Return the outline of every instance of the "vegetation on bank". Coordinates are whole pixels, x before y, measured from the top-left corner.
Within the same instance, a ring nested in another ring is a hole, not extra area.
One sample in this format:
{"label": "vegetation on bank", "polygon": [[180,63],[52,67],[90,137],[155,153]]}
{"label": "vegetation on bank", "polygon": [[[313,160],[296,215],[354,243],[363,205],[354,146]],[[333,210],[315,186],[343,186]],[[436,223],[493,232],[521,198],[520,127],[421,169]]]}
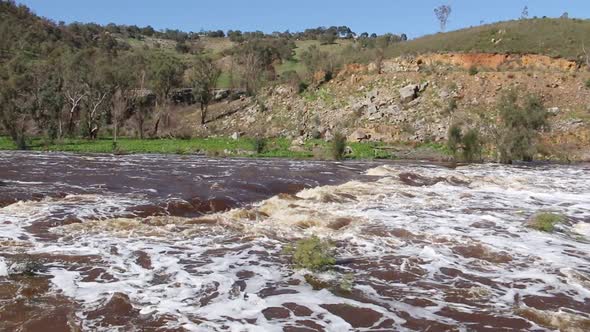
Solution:
{"label": "vegetation on bank", "polygon": [[[466,128],[460,123],[454,123],[450,126],[447,137],[447,147],[455,158],[467,162],[482,161],[484,145],[491,147],[490,154],[498,161],[505,164],[510,164],[514,161],[533,161],[534,157],[538,151],[538,143],[540,131],[548,129],[549,125],[548,120],[549,114],[540,97],[532,94],[519,95],[516,90],[510,90],[500,95],[497,102],[495,111],[486,116],[481,116],[478,128]],[[483,135],[479,128],[486,128],[487,132]]]}
{"label": "vegetation on bank", "polygon": [[[186,33],[176,30],[156,31],[150,27],[85,24],[59,24],[37,16],[26,7],[9,0],[0,0],[0,29],[4,37],[0,44],[0,135],[9,135],[14,143],[0,142],[6,148],[60,151],[118,153],[154,152],[161,153],[201,153],[279,157],[335,159],[348,158],[391,158],[394,154],[381,143],[346,143],[344,137],[337,136],[332,143],[310,140],[300,149],[293,149],[287,139],[245,139],[234,142],[223,139],[158,139],[162,137],[189,137],[202,135],[220,119],[208,114],[208,105],[224,98],[230,101],[248,96],[256,96],[262,87],[282,83],[290,84],[306,99],[322,95],[322,85],[337,75],[347,64],[373,62],[379,74],[385,57],[415,53],[450,51],[529,53],[553,54],[590,61],[584,48],[590,27],[590,22],[565,17],[558,19],[523,19],[435,35],[408,41],[406,35],[355,33],[345,26],[311,29],[298,33],[277,33],[270,35],[259,32],[217,31]],[[496,154],[493,159],[508,163],[514,160],[531,160],[534,155],[538,132],[547,128],[547,117],[539,98],[506,96],[498,105],[495,117],[482,118],[481,126],[457,124],[449,134],[449,147],[433,144],[433,149],[469,162]],[[174,103],[199,104],[193,111],[199,115],[203,133],[196,134],[194,127],[173,127],[184,120],[174,112]],[[436,10],[443,31],[452,8],[443,6]],[[221,86],[236,88],[230,95],[217,99],[215,88]],[[113,145],[110,136],[133,136],[147,141],[125,138]],[[458,107],[453,98],[447,110],[451,113]],[[477,75],[478,68],[472,67],[469,74]]]}
{"label": "vegetation on bank", "polygon": [[[256,138],[241,138],[237,140],[223,137],[215,138],[196,138],[186,139],[168,138],[154,139],[120,138],[115,148],[111,138],[102,138],[94,140],[71,138],[62,139],[51,142],[43,138],[27,139],[27,148],[32,151],[68,152],[79,153],[109,153],[122,154],[149,153],[172,154],[203,154],[222,157],[227,156],[273,158],[314,159],[332,160],[349,159],[363,160],[376,159],[395,159],[399,158],[395,153],[389,152],[383,148],[387,147],[385,143],[369,142],[348,142],[345,146],[349,148],[346,155],[342,152],[344,144],[342,140],[337,143],[320,140],[309,140],[299,149],[292,149],[291,141],[285,138],[272,138],[268,139]],[[442,144],[429,143],[414,147],[398,145],[402,147],[428,150],[437,155],[444,156],[448,155],[446,148]],[[0,150],[17,150],[17,145],[8,137],[0,137]]]}

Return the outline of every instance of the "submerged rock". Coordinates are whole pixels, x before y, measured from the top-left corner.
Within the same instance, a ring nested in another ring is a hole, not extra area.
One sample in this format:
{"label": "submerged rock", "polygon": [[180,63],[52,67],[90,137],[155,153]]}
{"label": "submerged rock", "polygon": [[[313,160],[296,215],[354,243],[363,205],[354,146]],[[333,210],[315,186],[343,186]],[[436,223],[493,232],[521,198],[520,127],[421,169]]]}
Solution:
{"label": "submerged rock", "polygon": [[122,293],[114,293],[108,301],[101,307],[88,313],[87,318],[91,320],[102,318],[102,323],[108,325],[117,326],[126,325],[130,319],[138,315],[139,310],[134,308],[128,296]]}
{"label": "submerged rock", "polygon": [[547,328],[556,329],[563,332],[585,332],[590,331],[590,318],[566,312],[560,311],[555,312],[551,311],[545,311],[532,308],[519,308],[516,312],[521,316]]}

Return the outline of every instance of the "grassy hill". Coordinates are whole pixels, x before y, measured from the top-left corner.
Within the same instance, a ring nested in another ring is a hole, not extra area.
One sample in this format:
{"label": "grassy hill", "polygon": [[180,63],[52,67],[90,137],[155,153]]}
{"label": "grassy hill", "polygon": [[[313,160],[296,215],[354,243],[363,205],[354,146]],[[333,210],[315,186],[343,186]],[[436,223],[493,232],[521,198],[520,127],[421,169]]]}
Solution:
{"label": "grassy hill", "polygon": [[583,55],[582,44],[590,49],[590,20],[570,19],[559,19],[541,18],[533,19],[508,21],[463,29],[446,33],[440,33],[419,38],[403,43],[398,44],[388,52],[388,56],[397,56],[405,54],[416,54],[432,52],[474,52],[497,53],[513,53],[518,54],[531,53],[571,59],[576,59]]}

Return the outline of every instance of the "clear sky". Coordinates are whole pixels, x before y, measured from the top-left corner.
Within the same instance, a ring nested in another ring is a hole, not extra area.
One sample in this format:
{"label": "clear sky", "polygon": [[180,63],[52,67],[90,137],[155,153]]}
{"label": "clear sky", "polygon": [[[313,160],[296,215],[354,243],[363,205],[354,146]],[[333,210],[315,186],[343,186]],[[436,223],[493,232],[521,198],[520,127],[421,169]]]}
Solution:
{"label": "clear sky", "polygon": [[405,33],[411,38],[437,32],[438,25],[433,12],[434,7],[448,3],[453,9],[448,26],[449,30],[478,25],[483,21],[487,23],[518,18],[525,5],[529,7],[530,17],[539,16],[559,17],[563,12],[568,12],[571,17],[590,18],[590,0],[537,0],[533,1],[513,0],[413,0],[408,1],[388,0],[292,0],[288,1],[276,0],[220,0],[214,1],[188,0],[16,0],[31,7],[38,15],[58,21],[73,22],[93,22],[103,24],[112,23],[143,26],[150,25],[157,29],[170,28],[186,31],[238,29],[244,31],[300,31],[309,27],[340,25],[348,25],[354,32]]}

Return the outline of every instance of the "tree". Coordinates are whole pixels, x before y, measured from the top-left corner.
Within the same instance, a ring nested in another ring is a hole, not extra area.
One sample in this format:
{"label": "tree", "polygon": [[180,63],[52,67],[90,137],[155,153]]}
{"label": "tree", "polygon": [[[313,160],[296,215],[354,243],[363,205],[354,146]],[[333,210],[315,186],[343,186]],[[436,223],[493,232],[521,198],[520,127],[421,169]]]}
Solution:
{"label": "tree", "polygon": [[197,58],[187,73],[187,79],[193,90],[193,94],[196,100],[200,103],[201,115],[201,126],[206,123],[207,110],[209,105],[213,98],[214,93],[213,91],[216,86],[216,84],[221,72],[209,58]]}
{"label": "tree", "polygon": [[105,57],[101,54],[95,54],[92,60],[92,66],[89,71],[89,75],[85,77],[84,84],[86,88],[86,96],[83,101],[83,136],[92,139],[96,139],[103,119],[107,113],[110,96],[116,91],[116,84],[114,74],[112,71],[114,65],[110,57]]}
{"label": "tree", "polygon": [[[79,53],[68,52],[62,59],[63,91],[67,106],[67,134],[74,135],[75,120],[79,113],[82,101],[86,97],[87,91],[85,84],[86,77],[88,76],[88,65],[83,55]],[[63,138],[64,132],[62,121],[60,118],[59,131],[59,136]]]}
{"label": "tree", "polygon": [[255,95],[262,84],[263,76],[265,69],[264,63],[258,54],[252,50],[244,53],[239,54],[236,60],[238,65],[239,79],[240,85],[245,88],[249,95]]}
{"label": "tree", "polygon": [[329,32],[327,32],[320,35],[319,40],[322,45],[324,45],[333,44],[335,41],[337,37],[336,34]]}
{"label": "tree", "polygon": [[449,17],[452,11],[452,10],[451,6],[447,5],[442,5],[434,9],[435,14],[440,25],[441,31],[445,31],[447,26],[448,20]]}
{"label": "tree", "polygon": [[38,95],[37,90],[33,83],[35,82],[33,75],[30,61],[22,57],[18,56],[9,62],[0,67],[0,121],[5,130],[6,130],[19,149],[26,149],[26,141],[27,127],[38,107]]}
{"label": "tree", "polygon": [[157,96],[156,103],[156,121],[154,125],[153,135],[157,137],[160,124],[163,122],[166,126],[169,121],[168,107],[167,106],[172,89],[179,86],[182,81],[182,75],[184,71],[182,63],[174,56],[161,52],[159,52],[152,55],[148,64],[148,75],[151,85]]}
{"label": "tree", "polygon": [[35,84],[38,88],[38,108],[35,117],[35,121],[48,139],[52,141],[58,137],[61,120],[61,113],[65,105],[65,100],[62,93],[63,81],[59,72],[59,68],[55,61],[51,60],[47,63],[43,63],[35,72],[35,80],[39,80]]}
{"label": "tree", "polygon": [[522,13],[521,14],[521,19],[528,19],[529,17],[529,10],[528,6],[525,6],[523,9]]}
{"label": "tree", "polygon": [[539,97],[530,94],[520,101],[518,95],[514,90],[501,96],[500,100],[498,104],[499,126],[496,131],[498,152],[499,152],[500,162],[510,164],[514,160],[532,161],[533,157],[536,152],[536,147],[539,130],[547,128],[548,124],[547,120],[548,113]]}

